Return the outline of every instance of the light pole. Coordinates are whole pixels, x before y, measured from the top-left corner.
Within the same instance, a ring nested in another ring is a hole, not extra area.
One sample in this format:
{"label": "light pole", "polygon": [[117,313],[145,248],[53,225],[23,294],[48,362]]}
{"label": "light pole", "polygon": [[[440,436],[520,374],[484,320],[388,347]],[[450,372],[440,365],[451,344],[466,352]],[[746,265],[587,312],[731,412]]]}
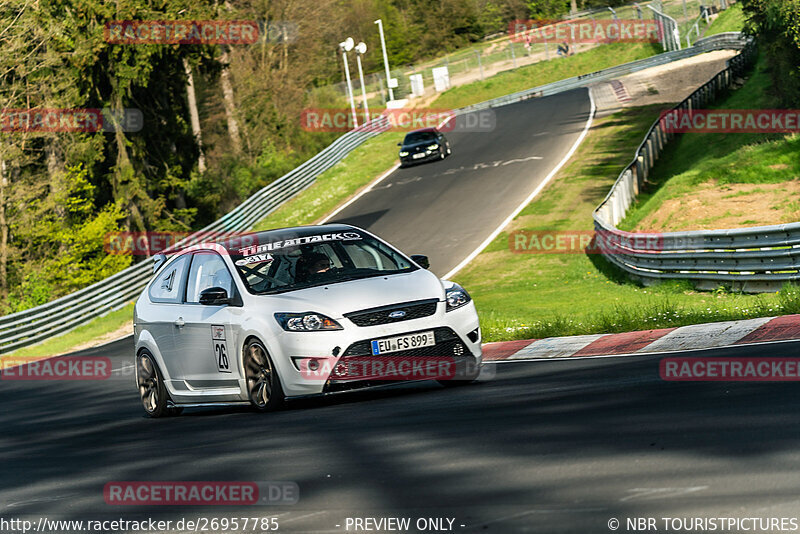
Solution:
{"label": "light pole", "polygon": [[346,77],[347,86],[354,126],[356,129],[358,126],[357,117],[353,94],[353,92],[346,53],[354,48],[354,41],[350,36],[344,41],[338,44],[342,52],[342,54]]}
{"label": "light pole", "polygon": [[361,60],[361,56],[366,52],[367,48],[366,44],[364,42],[360,42],[355,46],[355,50],[357,53],[357,63],[362,94],[363,99],[363,103],[365,115],[365,122],[369,122],[370,118],[369,114],[368,103],[367,95],[365,90],[364,79]]}
{"label": "light pole", "polygon": [[388,90],[389,92],[389,100],[392,101],[394,100],[393,90],[392,85],[392,81],[390,73],[383,29],[382,19],[378,19],[373,22],[378,25],[381,44],[382,48],[382,52],[385,69]]}

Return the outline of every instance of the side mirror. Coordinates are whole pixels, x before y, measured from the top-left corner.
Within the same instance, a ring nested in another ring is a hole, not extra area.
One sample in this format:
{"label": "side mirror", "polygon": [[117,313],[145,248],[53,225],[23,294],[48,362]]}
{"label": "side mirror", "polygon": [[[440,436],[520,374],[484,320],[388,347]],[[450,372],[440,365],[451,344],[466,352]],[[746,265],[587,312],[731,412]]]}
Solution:
{"label": "side mirror", "polygon": [[199,300],[200,304],[209,305],[223,305],[230,304],[230,300],[226,290],[220,287],[212,287],[204,290],[200,293]]}
{"label": "side mirror", "polygon": [[410,258],[416,263],[420,266],[425,269],[429,269],[430,265],[429,258],[425,255],[411,255]]}
{"label": "side mirror", "polygon": [[397,146],[402,146],[402,142],[399,142],[398,141]]}

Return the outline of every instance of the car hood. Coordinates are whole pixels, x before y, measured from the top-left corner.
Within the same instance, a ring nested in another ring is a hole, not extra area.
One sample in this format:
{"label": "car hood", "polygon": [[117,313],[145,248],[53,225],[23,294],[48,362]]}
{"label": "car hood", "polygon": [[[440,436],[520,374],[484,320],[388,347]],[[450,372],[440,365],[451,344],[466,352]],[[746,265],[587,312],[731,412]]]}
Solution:
{"label": "car hood", "polygon": [[294,291],[290,293],[256,296],[260,304],[269,302],[269,306],[273,311],[288,312],[302,312],[313,311],[322,313],[336,319],[342,318],[344,314],[361,310],[411,301],[435,298],[442,301],[446,296],[440,279],[429,270],[419,269],[410,273],[380,276],[325,285]]}

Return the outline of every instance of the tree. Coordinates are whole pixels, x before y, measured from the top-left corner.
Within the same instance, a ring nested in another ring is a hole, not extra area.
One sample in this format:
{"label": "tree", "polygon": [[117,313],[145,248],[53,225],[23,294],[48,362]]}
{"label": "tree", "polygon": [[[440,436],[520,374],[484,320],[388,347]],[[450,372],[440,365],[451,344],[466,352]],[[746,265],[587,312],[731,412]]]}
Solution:
{"label": "tree", "polygon": [[187,100],[189,108],[190,121],[193,135],[197,144],[199,153],[198,158],[198,169],[200,173],[204,173],[206,169],[205,158],[202,146],[202,132],[197,105],[194,78],[188,58],[184,58],[183,63],[187,81],[186,84]]}
{"label": "tree", "polygon": [[787,106],[797,106],[800,102],[800,0],[743,0],[743,8],[747,18],[745,29],[746,32],[757,36],[759,47],[764,52],[770,67],[770,73],[774,81],[774,87],[783,104]]}
{"label": "tree", "polygon": [[[551,19],[558,18],[565,14],[568,10],[569,6],[566,0],[527,0],[528,8],[532,16],[539,18]],[[577,6],[573,7],[577,10]]]}
{"label": "tree", "polygon": [[68,132],[9,130],[0,134],[0,290],[4,297],[0,312],[35,305],[105,277],[131,263],[131,257],[107,255],[103,250],[103,236],[123,229],[189,229],[195,212],[185,206],[184,190],[197,159],[198,147],[189,125],[183,59],[210,55],[206,48],[163,45],[115,45],[102,38],[105,21],[137,17],[160,20],[176,17],[182,5],[155,5],[138,0],[113,5],[91,0],[39,0],[36,5],[24,0],[6,0],[0,3],[0,43],[5,51],[0,58],[0,96],[4,109],[105,108],[118,112],[126,108],[140,109],[147,123],[142,133],[128,132],[119,122],[111,120],[112,131]]}

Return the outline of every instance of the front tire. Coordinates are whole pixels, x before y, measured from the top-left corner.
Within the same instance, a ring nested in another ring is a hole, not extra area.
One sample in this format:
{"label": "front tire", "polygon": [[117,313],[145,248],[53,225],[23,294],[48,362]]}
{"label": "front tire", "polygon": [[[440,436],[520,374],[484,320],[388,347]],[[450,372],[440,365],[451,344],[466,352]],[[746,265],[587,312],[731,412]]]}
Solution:
{"label": "front tire", "polygon": [[141,352],[137,358],[137,382],[139,387],[140,397],[144,409],[148,417],[155,418],[163,417],[171,414],[168,406],[169,396],[167,392],[162,375],[151,353],[145,350]]}
{"label": "front tire", "polygon": [[284,396],[277,372],[263,344],[258,339],[252,339],[245,345],[244,354],[244,364],[248,397],[254,408],[261,412],[271,411],[280,407],[284,401]]}

